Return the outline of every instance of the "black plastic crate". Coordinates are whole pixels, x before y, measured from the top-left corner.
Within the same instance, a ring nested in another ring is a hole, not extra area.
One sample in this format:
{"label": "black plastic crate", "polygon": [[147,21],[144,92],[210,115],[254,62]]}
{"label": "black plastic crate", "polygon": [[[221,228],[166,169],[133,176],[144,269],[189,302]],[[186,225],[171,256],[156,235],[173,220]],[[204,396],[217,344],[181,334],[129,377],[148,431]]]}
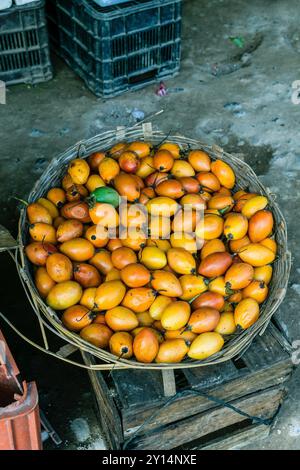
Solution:
{"label": "black plastic crate", "polygon": [[98,96],[107,97],[113,97],[126,91],[139,88],[145,85],[174,75],[178,72],[180,64],[181,36],[181,7],[182,0],[147,0],[131,1],[124,4],[101,7],[92,0],[48,0],[48,18],[50,35],[54,49],[86,83],[90,90]]}
{"label": "black plastic crate", "polygon": [[0,79],[7,84],[13,84],[22,83],[35,84],[52,78],[52,68],[50,60],[49,43],[45,13],[45,0],[41,0],[22,6],[13,6],[6,10],[0,11]]}

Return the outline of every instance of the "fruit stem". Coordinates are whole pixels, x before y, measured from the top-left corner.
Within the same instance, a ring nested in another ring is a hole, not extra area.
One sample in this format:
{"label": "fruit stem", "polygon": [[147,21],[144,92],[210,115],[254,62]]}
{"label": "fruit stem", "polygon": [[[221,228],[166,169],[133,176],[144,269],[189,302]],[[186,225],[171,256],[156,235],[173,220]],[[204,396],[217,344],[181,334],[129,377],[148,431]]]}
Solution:
{"label": "fruit stem", "polygon": [[22,203],[26,206],[30,205],[29,204],[28,202],[20,198],[13,196],[12,197],[12,198],[17,200],[18,201]]}

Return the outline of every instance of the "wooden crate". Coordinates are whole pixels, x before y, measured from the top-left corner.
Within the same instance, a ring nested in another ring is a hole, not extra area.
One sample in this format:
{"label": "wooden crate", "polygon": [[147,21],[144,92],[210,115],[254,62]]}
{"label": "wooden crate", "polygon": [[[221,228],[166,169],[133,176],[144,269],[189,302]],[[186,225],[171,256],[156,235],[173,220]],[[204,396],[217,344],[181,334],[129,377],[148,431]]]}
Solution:
{"label": "wooden crate", "polygon": [[[290,346],[274,324],[270,324],[263,336],[258,336],[241,358],[218,365],[175,371],[176,391],[180,393],[185,389],[184,396],[176,396],[171,399],[165,396],[161,371],[125,370],[114,370],[111,374],[94,371],[89,372],[98,410],[101,429],[109,449],[135,449],[168,450],[177,448],[184,449],[233,449],[242,447],[257,439],[261,440],[269,434],[272,425],[255,422],[226,407],[209,400],[204,396],[194,395],[193,390],[204,392],[227,402],[250,415],[266,418],[274,418],[286,394],[285,383],[291,374],[293,367],[290,358]],[[87,353],[83,353],[84,361],[88,364],[95,363],[94,358]]]}

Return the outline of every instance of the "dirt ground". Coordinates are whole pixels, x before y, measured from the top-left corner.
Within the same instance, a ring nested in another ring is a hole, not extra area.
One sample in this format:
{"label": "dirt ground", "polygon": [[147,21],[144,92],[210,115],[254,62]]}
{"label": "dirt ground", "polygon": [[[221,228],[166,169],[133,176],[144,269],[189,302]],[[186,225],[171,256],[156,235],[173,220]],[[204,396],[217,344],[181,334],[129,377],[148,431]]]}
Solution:
{"label": "dirt ground", "polygon": [[[300,107],[293,98],[293,82],[300,79],[299,63],[300,59],[299,2],[295,0],[211,1],[188,0],[184,2],[183,15],[182,58],[180,74],[166,83],[171,92],[165,97],[156,97],[154,84],[111,100],[98,99],[89,92],[82,81],[60,60],[53,56],[54,80],[32,87],[24,85],[8,87],[7,105],[0,105],[0,147],[1,151],[0,222],[16,234],[18,215],[18,205],[13,197],[26,198],[32,186],[52,158],[76,142],[120,125],[129,125],[135,122],[136,111],[142,111],[146,116],[163,108],[164,113],[155,119],[154,126],[166,132],[177,132],[210,143],[215,143],[234,153],[241,153],[276,197],[288,223],[289,247],[292,253],[293,263],[287,296],[277,313],[287,338],[292,342],[300,339],[300,324],[298,314],[300,290],[300,250],[298,245],[300,196],[300,159],[298,126],[300,122]],[[24,376],[29,380],[36,379],[39,387],[42,407],[52,424],[63,439],[62,449],[94,449],[103,448],[86,373],[45,356],[20,340],[1,321],[1,327],[5,333]],[[25,333],[40,342],[40,334],[33,314],[20,285],[12,262],[8,255],[1,254],[1,261],[3,280],[0,285],[1,310]],[[300,449],[300,372],[298,368],[289,384],[289,394],[281,410],[275,427],[268,439],[251,445],[252,449]],[[250,51],[239,58],[240,49],[229,37],[242,37]],[[44,447],[51,448],[49,440]]]}

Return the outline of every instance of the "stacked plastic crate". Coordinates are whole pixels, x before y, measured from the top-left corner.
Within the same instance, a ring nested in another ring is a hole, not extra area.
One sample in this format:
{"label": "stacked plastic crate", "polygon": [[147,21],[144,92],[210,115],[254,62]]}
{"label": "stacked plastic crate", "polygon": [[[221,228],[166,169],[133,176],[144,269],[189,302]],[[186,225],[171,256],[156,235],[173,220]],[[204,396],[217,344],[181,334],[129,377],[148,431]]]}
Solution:
{"label": "stacked plastic crate", "polygon": [[181,0],[144,0],[134,1],[102,7],[100,3],[116,3],[110,0],[50,0],[47,3],[50,35],[56,51],[86,83],[89,88],[98,96],[111,97],[122,93],[174,75],[178,72],[180,64],[181,36]]}
{"label": "stacked plastic crate", "polygon": [[0,79],[7,84],[25,83],[34,84],[51,79],[52,77],[52,68],[50,60],[49,44],[46,20],[45,15],[45,0],[41,0],[28,3],[23,1],[24,5],[19,5],[13,4],[10,8],[0,11]]}

